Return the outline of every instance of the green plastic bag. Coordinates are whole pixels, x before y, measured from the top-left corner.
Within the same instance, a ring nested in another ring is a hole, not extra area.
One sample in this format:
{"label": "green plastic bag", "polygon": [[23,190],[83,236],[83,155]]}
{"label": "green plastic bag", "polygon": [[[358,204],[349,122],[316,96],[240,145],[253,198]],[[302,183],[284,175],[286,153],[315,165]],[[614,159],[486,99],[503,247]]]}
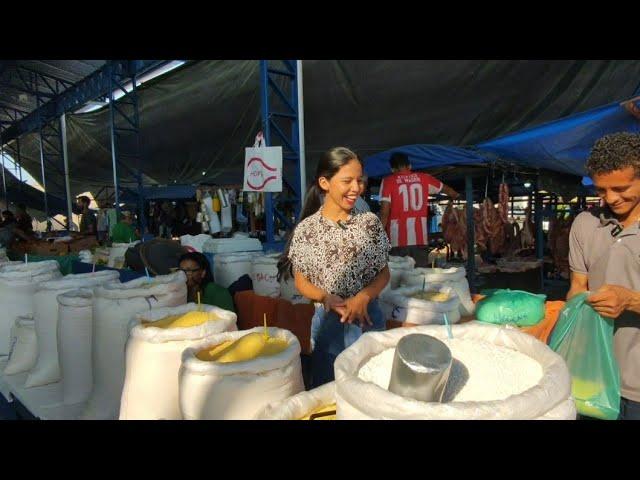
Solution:
{"label": "green plastic bag", "polygon": [[613,320],[601,317],[586,301],[589,292],[577,295],[569,300],[559,315],[558,321],[551,335],[549,346],[564,358],[568,366],[572,379],[572,394],[575,400],[578,413],[590,417],[614,421],[619,416],[620,396],[620,379],[618,366],[613,353]]}
{"label": "green plastic bag", "polygon": [[488,296],[477,303],[476,308],[476,319],[482,322],[502,325],[511,324],[521,327],[537,325],[545,317],[545,305],[546,295],[529,293],[525,291],[504,289],[499,289],[491,292]]}

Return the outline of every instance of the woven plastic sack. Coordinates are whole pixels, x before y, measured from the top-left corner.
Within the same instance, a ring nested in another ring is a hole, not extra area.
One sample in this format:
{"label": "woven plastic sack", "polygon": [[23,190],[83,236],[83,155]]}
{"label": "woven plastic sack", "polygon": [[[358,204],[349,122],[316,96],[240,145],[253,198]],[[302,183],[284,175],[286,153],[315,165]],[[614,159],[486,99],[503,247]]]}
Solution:
{"label": "woven plastic sack", "polygon": [[613,341],[613,320],[602,318],[586,301],[588,292],[577,295],[569,300],[561,312],[557,323],[552,334],[549,346],[566,360],[572,379],[572,394],[575,400],[578,413],[590,417],[615,421],[619,417],[620,394],[620,380],[619,369],[614,356]]}
{"label": "woven plastic sack", "polygon": [[512,324],[519,327],[532,326],[538,324],[545,316],[545,305],[546,295],[532,293],[518,290],[501,289],[494,291],[476,305],[476,318],[482,322],[501,325]]}

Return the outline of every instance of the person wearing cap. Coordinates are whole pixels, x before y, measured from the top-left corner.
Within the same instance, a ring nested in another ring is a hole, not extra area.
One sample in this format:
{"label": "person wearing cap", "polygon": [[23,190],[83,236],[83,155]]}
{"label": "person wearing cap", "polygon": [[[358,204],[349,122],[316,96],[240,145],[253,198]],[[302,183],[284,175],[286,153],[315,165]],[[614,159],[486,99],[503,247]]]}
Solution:
{"label": "person wearing cap", "polygon": [[127,211],[123,211],[121,214],[121,219],[113,228],[111,235],[111,239],[113,243],[130,243],[140,238],[140,237],[137,231],[133,226],[133,216],[131,212]]}

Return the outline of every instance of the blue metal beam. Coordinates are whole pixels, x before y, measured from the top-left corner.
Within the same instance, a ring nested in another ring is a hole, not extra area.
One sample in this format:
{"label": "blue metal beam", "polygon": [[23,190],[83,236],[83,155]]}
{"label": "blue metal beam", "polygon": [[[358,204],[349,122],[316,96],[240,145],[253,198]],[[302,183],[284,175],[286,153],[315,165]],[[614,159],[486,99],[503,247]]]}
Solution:
{"label": "blue metal beam", "polygon": [[15,139],[24,134],[36,131],[44,124],[58,119],[62,114],[67,113],[79,108],[89,101],[109,94],[112,85],[110,80],[112,73],[127,75],[140,75],[166,62],[166,60],[111,60],[98,70],[54,97],[35,110],[6,129],[2,138],[5,143]]}

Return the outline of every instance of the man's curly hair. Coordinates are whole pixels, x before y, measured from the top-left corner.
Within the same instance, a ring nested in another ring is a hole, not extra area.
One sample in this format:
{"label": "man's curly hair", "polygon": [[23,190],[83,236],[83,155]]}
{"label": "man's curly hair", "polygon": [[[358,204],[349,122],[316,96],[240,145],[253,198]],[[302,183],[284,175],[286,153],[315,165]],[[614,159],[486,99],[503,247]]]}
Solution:
{"label": "man's curly hair", "polygon": [[640,134],[625,132],[619,132],[604,136],[596,141],[592,149],[589,157],[586,163],[586,168],[589,175],[600,174],[604,174],[630,167],[634,167],[636,176],[640,177]]}

